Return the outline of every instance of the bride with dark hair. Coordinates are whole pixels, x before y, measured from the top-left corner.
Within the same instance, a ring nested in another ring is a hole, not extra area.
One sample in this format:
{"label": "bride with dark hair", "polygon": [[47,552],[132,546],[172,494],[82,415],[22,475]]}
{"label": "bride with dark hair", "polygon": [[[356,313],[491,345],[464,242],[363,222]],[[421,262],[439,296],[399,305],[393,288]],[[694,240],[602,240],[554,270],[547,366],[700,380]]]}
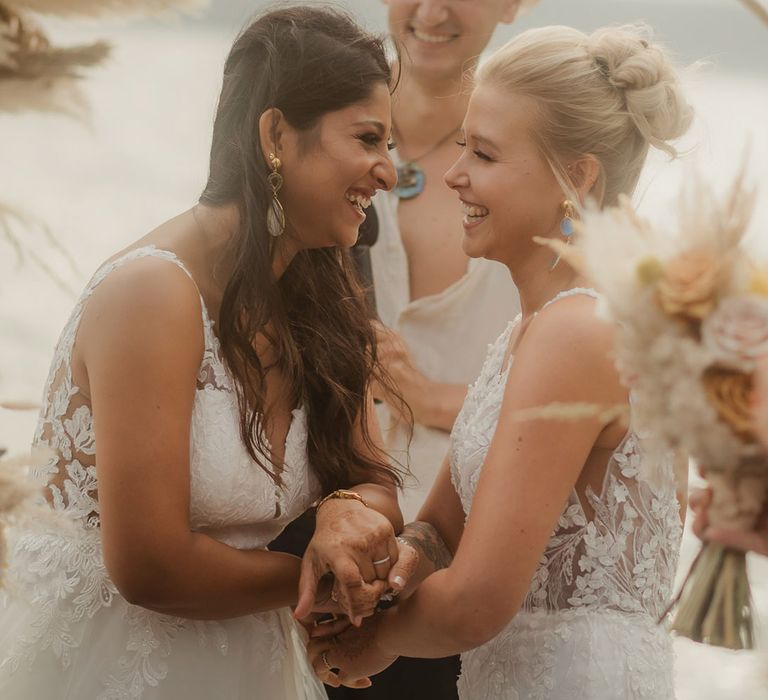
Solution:
{"label": "bride with dark hair", "polygon": [[275,700],[326,696],[309,670],[289,607],[297,605],[301,559],[265,548],[285,526],[319,499],[316,533],[309,545],[304,574],[309,592],[322,572],[315,612],[345,612],[354,620],[372,614],[398,550],[394,535],[403,527],[395,493],[401,477],[382,451],[369,397],[371,380],[383,381],[364,298],[347,257],[374,193],[394,186],[395,172],[388,155],[391,75],[382,42],[363,33],[346,14],[294,6],[262,15],[239,36],[228,57],[214,127],[209,178],[199,203],[111,258],[97,271],[80,298],[56,348],[34,443],[54,454],[43,470],[47,499],[66,524],[55,529],[40,523],[23,523],[11,537],[10,583],[16,594],[0,613],[0,695],[5,698],[269,698]]}

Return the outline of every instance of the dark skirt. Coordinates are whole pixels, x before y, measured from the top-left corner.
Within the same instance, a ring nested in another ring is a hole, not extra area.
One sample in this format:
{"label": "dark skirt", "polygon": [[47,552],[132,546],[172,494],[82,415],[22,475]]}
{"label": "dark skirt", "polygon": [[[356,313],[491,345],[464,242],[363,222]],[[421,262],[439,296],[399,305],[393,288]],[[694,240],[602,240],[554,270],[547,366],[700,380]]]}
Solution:
{"label": "dark skirt", "polygon": [[[420,659],[400,657],[386,670],[372,678],[373,686],[365,689],[336,688],[326,687],[330,700],[458,700],[457,681],[460,670],[460,660],[458,656],[437,659]],[[287,552],[298,556],[302,556],[314,531],[314,512],[309,511],[288,526],[269,546],[270,550]]]}
{"label": "dark skirt", "polygon": [[325,686],[330,700],[458,700],[457,681],[460,670],[460,661],[458,656],[437,659],[421,659],[400,657],[386,670],[372,678],[373,686],[364,689],[336,688]]}

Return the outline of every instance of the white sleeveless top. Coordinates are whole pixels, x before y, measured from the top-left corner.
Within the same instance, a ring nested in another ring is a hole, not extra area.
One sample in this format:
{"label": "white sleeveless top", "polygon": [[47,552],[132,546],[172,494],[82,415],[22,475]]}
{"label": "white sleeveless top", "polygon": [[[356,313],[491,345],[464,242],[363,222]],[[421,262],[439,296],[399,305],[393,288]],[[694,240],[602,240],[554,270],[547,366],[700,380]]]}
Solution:
{"label": "white sleeveless top", "polygon": [[[261,690],[276,699],[326,697],[306,667],[304,652],[288,610],[219,621],[195,621],[161,614],[126,603],[112,582],[104,564],[100,531],[96,444],[90,402],[72,380],[71,357],[81,316],[91,294],[112,271],[142,257],[160,258],[190,274],[175,254],[146,245],[105,264],[87,285],[58,341],[46,388],[45,398],[33,444],[51,449],[55,456],[37,474],[47,485],[54,508],[72,527],[23,526],[12,536],[11,584],[21,597],[0,611],[0,697],[71,698],[173,698],[252,697]],[[263,548],[320,495],[320,484],[309,468],[307,456],[307,417],[304,408],[294,410],[287,438],[281,488],[251,459],[241,439],[238,404],[231,377],[220,356],[218,340],[204,302],[200,296],[204,343],[191,419],[190,452],[190,527],[238,549]]]}
{"label": "white sleeveless top", "polygon": [[[657,622],[671,596],[682,531],[671,460],[656,471],[661,476],[653,485],[641,478],[642,440],[631,428],[609,460],[600,494],[588,488],[585,495],[595,515],[589,521],[575,490],[571,493],[537,567],[521,610],[498,636],[486,644],[463,655],[459,687],[462,700],[614,700],[643,698],[665,700],[673,698],[673,655],[670,636]],[[483,464],[497,425],[510,365],[502,366],[518,316],[491,347],[480,375],[471,387],[452,434],[450,455],[452,479],[466,514],[470,512]],[[575,294],[598,295],[591,289],[572,289],[557,295],[550,303]]]}

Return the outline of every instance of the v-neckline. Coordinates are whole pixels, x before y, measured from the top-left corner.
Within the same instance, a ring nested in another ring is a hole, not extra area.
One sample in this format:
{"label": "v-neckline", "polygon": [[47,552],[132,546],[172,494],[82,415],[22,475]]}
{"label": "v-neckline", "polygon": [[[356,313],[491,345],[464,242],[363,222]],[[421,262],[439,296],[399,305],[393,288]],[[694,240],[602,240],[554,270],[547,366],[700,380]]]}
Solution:
{"label": "v-neckline", "polygon": [[522,313],[519,313],[516,318],[509,323],[508,336],[506,340],[505,349],[500,367],[498,368],[497,377],[502,378],[506,376],[510,370],[514,357],[514,352],[512,352],[511,345],[512,336],[516,328],[519,328],[522,318]]}
{"label": "v-neckline", "polygon": [[284,485],[283,479],[286,469],[288,452],[291,438],[294,431],[298,416],[303,410],[303,405],[300,405],[291,410],[288,428],[282,446],[282,458],[279,464],[275,461],[275,455],[273,442],[266,433],[266,430],[262,429],[265,450],[268,454],[264,455],[275,470],[275,474],[281,485]]}

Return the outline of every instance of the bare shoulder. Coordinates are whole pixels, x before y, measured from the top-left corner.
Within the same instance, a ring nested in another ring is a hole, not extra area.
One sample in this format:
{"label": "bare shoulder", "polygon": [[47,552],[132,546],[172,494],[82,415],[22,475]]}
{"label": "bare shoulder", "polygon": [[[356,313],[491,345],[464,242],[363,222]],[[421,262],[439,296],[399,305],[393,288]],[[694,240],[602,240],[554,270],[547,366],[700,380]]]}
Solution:
{"label": "bare shoulder", "polygon": [[614,326],[596,315],[598,300],[585,294],[578,294],[562,298],[544,308],[531,322],[517,349],[510,380],[527,386],[531,394],[547,394],[551,400],[588,401],[613,403],[621,400],[626,391],[621,385],[614,363]]}
{"label": "bare shoulder", "polygon": [[110,273],[92,292],[85,307],[78,333],[78,344],[87,355],[88,348],[103,344],[104,339],[111,343],[126,342],[131,346],[160,341],[172,345],[184,353],[201,354],[203,341],[201,301],[195,284],[185,271],[170,260],[148,256],[127,262]]}
{"label": "bare shoulder", "polygon": [[554,352],[578,357],[584,361],[596,353],[602,355],[613,347],[614,326],[597,315],[598,300],[586,294],[574,294],[560,299],[544,307],[530,325],[520,345],[536,346],[539,351]]}

